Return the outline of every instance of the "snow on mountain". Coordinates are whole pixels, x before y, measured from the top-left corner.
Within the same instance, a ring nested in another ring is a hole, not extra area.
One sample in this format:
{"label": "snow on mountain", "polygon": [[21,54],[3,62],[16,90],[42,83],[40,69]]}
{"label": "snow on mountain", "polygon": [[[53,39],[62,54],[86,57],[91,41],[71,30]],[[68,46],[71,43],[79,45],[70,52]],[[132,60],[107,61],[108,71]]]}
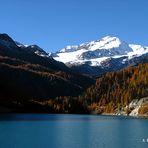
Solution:
{"label": "snow on mountain", "polygon": [[16,45],[19,47],[28,47],[30,45],[25,45],[19,42],[15,41]]}
{"label": "snow on mountain", "polygon": [[45,57],[49,57],[48,53],[46,53],[43,49],[36,45],[25,45],[16,41],[12,41],[14,40],[6,34],[0,34],[0,45],[4,47],[11,48],[9,49],[17,48],[18,48],[18,47],[30,52],[32,52],[40,56]]}
{"label": "snow on mountain", "polygon": [[90,47],[88,48],[90,51],[94,51],[98,49],[108,49],[117,48],[122,45],[123,46],[127,47],[127,44],[123,42],[121,42],[119,38],[115,37],[107,36],[105,37],[100,40],[93,41],[89,43],[85,44],[82,44],[83,46],[86,45]]}
{"label": "snow on mountain", "polygon": [[49,57],[49,54],[43,50],[43,49],[36,45],[30,45],[25,48],[31,51],[40,56],[45,57]]}
{"label": "snow on mountain", "polygon": [[64,48],[53,54],[52,55],[55,60],[60,61],[66,64],[77,65],[81,65],[87,63],[89,63],[90,66],[97,66],[101,65],[101,63],[107,59],[111,58],[115,58],[126,57],[130,59],[133,57],[142,55],[143,54],[148,53],[148,47],[144,47],[140,45],[129,44],[125,42],[120,40],[119,38],[110,36],[106,36],[99,40],[89,42],[78,45],[70,46],[68,46]]}
{"label": "snow on mountain", "polygon": [[75,45],[71,46],[68,46],[60,50],[60,52],[72,52],[77,50],[78,46],[73,46]]}
{"label": "snow on mountain", "polygon": [[36,45],[25,45],[16,41],[15,42],[17,46],[26,50],[27,50],[31,51],[40,56],[45,57],[49,57],[49,54],[44,51],[43,49]]}
{"label": "snow on mountain", "polygon": [[129,44],[129,48],[130,46],[133,50],[133,54],[141,55],[147,53],[148,51],[148,47],[143,46],[139,45]]}

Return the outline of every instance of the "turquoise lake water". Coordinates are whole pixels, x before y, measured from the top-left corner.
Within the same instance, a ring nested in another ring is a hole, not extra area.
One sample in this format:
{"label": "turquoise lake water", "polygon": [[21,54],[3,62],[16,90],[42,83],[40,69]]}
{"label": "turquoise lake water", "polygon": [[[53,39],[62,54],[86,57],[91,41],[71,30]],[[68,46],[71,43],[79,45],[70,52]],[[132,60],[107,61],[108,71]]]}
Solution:
{"label": "turquoise lake water", "polygon": [[37,114],[12,114],[10,115],[0,115],[0,148],[148,148],[148,119],[142,119],[126,117],[99,116],[91,115],[59,115]]}

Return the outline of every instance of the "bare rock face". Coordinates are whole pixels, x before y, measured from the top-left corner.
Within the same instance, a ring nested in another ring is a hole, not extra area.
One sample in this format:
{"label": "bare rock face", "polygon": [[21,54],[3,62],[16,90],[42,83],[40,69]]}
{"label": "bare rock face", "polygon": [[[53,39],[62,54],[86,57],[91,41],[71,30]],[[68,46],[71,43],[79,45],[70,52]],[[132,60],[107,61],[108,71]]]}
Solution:
{"label": "bare rock face", "polygon": [[130,114],[128,115],[133,116],[139,116],[140,114],[139,113],[139,109],[143,106],[148,103],[148,97],[144,97],[146,98],[143,98],[138,101],[138,99],[133,100],[129,105],[129,108],[133,109],[132,110]]}

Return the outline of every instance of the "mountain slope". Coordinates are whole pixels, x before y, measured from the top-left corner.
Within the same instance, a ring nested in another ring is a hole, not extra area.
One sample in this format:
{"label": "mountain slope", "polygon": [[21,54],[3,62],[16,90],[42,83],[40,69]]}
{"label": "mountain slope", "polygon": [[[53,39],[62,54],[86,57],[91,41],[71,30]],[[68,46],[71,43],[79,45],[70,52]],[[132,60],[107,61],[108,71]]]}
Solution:
{"label": "mountain slope", "polygon": [[63,63],[55,61],[52,57],[42,56],[34,53],[39,50],[43,53],[43,51],[39,47],[35,46],[19,47],[7,34],[0,34],[0,87],[1,91],[0,96],[0,101],[1,105],[6,103],[8,105],[12,104],[16,101],[23,104],[26,100],[44,100],[49,98],[53,99],[58,96],[76,96],[81,93],[89,86],[94,82],[94,80],[86,76],[74,73],[66,66]]}
{"label": "mountain slope", "polygon": [[96,79],[96,83],[87,89],[85,90],[83,94],[76,97],[66,96],[62,97],[58,97],[54,100],[49,99],[49,100],[42,102],[44,101],[39,101],[36,103],[40,104],[45,107],[46,106],[50,107],[57,112],[68,113],[91,113],[95,114],[128,115],[134,116],[141,115],[148,115],[147,105],[148,103],[148,64],[140,64],[136,66],[131,66],[127,68],[123,69],[119,71],[107,73],[106,74],[101,76]]}
{"label": "mountain slope", "polygon": [[0,55],[3,56],[8,56],[8,57],[20,59],[20,60],[30,62],[28,63],[39,64],[46,67],[50,68],[54,70],[65,70],[69,71],[69,70],[63,63],[55,61],[52,57],[44,57],[43,59],[43,57],[36,54],[35,52],[37,52],[39,47],[35,46],[34,45],[32,49],[31,47],[33,46],[30,47],[30,46],[23,48],[25,47],[18,47],[15,43],[8,35],[4,34],[0,34]]}

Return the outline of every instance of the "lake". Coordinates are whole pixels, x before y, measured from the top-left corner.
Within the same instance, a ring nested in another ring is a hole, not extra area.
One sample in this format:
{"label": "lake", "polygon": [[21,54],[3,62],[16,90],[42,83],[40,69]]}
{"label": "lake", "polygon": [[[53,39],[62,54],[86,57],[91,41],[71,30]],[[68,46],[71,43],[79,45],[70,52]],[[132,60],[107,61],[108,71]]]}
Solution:
{"label": "lake", "polygon": [[69,115],[37,114],[8,114],[2,115],[1,113],[0,118],[0,148],[148,148],[148,119],[142,119],[127,117],[100,116],[94,115]]}

